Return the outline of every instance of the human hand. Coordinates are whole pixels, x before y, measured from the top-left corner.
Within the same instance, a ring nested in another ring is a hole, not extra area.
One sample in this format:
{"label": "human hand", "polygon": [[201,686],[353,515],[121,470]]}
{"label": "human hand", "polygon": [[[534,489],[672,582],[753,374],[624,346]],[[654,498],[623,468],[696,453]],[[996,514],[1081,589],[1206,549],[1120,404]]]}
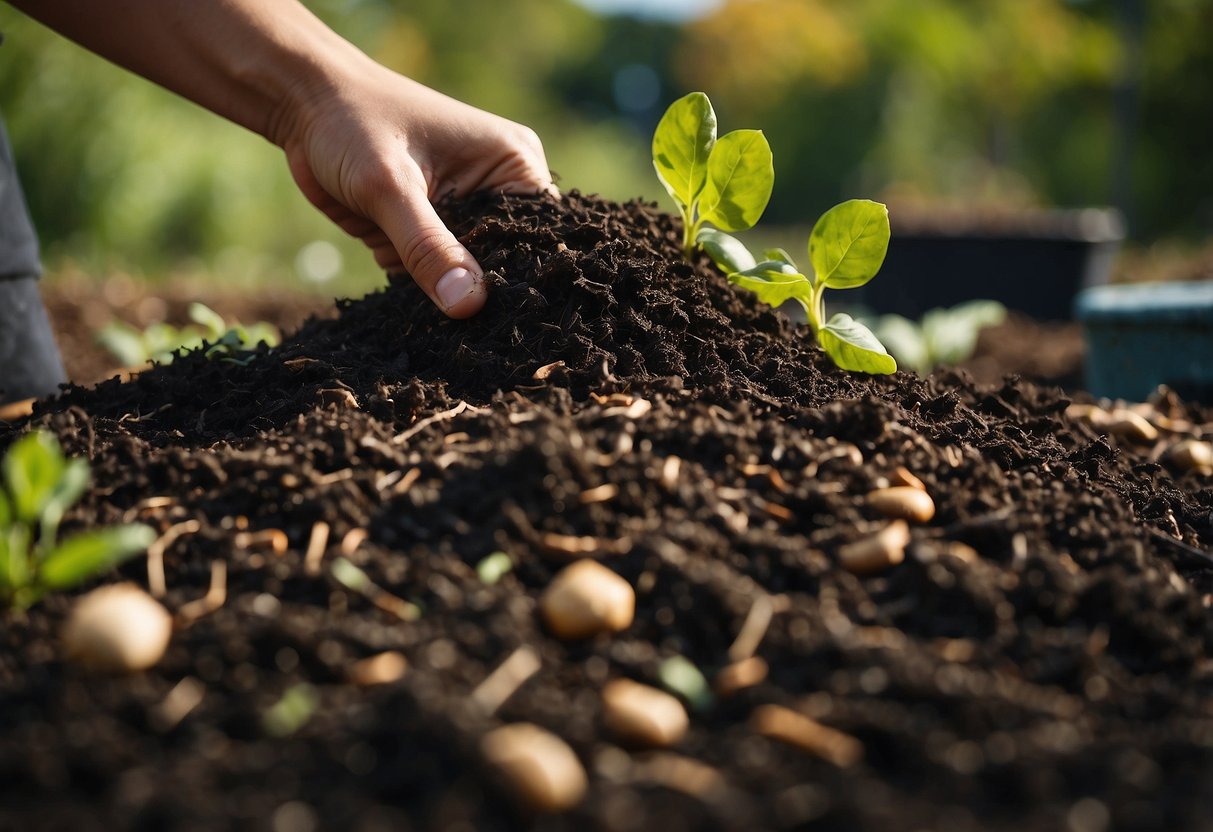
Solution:
{"label": "human hand", "polygon": [[438,218],[432,203],[450,192],[459,197],[483,189],[522,193],[555,192],[540,141],[531,129],[466,105],[375,64],[363,65],[358,73],[318,91],[301,91],[296,100],[303,103],[282,115],[270,139],[284,147],[293,177],[307,198],[344,231],[364,241],[384,270],[405,269],[447,316],[465,319],[479,311],[487,298],[481,267]]}

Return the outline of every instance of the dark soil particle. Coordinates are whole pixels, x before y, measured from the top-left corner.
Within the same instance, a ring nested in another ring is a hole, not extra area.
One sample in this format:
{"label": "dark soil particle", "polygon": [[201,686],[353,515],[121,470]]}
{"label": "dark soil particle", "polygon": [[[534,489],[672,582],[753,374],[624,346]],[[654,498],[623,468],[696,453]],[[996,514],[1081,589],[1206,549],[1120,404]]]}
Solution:
{"label": "dark soil particle", "polygon": [[[802,330],[735,290],[705,262],[681,263],[675,224],[645,203],[618,205],[571,192],[561,199],[482,196],[443,206],[447,221],[484,266],[494,286],[486,309],[472,321],[447,321],[406,278],[303,327],[279,348],[238,364],[191,354],[126,381],[68,390],[23,424],[0,429],[0,449],[29,427],[46,427],[94,466],[94,485],[67,522],[74,527],[141,518],[162,530],[191,519],[201,526],[166,549],[167,605],[173,611],[206,593],[214,560],[227,563],[226,603],[177,631],[165,659],[150,672],[122,678],[93,675],[63,661],[56,634],[73,599],[60,595],[0,623],[0,829],[511,829],[1136,830],[1213,828],[1213,625],[1213,478],[1166,468],[1155,448],[1131,446],[1068,417],[1063,393],[1011,377],[980,385],[965,371],[874,378],[837,372]],[[616,676],[658,685],[661,661],[681,654],[713,678],[757,599],[781,598],[756,651],[771,667],[761,683],[692,711],[690,734],[671,751],[715,772],[707,790],[654,772],[677,770],[650,752],[618,745],[603,728],[599,689]],[[566,739],[588,770],[590,791],[574,810],[552,817],[527,816],[484,767],[477,745],[487,730],[508,721],[533,721]],[[551,534],[598,538],[601,559],[637,589],[636,621],[621,634],[561,643],[540,624],[536,599],[569,557],[553,554]],[[838,550],[885,523],[863,500],[902,466],[921,479],[938,507],[932,521],[914,528],[903,564],[859,578],[838,566]],[[753,732],[749,715],[761,704],[783,704],[862,742],[863,761],[846,769]],[[419,618],[405,622],[304,561],[316,522],[331,527],[323,563],[348,555],[381,589],[420,607]],[[542,665],[493,715],[477,709],[469,694],[518,647],[533,649]],[[345,681],[353,662],[388,649],[404,653],[410,668],[399,682],[363,689]],[[265,712],[302,684],[319,699],[314,713],[288,737],[266,730]],[[493,551],[508,552],[516,567],[493,585],[482,583],[474,567]],[[1213,433],[1213,413],[1169,399],[1167,416]],[[282,530],[287,552],[250,544],[246,531]],[[182,684],[201,695],[182,713],[170,692]],[[142,558],[122,566],[122,577],[146,584]],[[353,529],[367,532],[360,546],[341,546]]]}

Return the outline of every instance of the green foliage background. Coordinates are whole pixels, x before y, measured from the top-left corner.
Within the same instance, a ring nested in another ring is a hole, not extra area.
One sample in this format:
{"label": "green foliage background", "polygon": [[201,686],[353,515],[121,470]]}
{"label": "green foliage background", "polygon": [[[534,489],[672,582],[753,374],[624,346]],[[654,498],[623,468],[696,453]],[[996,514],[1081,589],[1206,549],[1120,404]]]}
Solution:
{"label": "green foliage background", "polygon": [[[1139,0],[734,0],[703,18],[685,24],[598,17],[569,0],[410,0],[311,0],[309,7],[381,62],[463,100],[537,128],[562,185],[623,199],[638,196],[667,202],[648,161],[649,136],[666,104],[692,88],[707,91],[728,126],[763,128],[775,151],[776,189],[766,219],[774,223],[801,223],[847,196],[908,196],[929,203],[1088,205],[1125,200],[1139,240],[1178,236],[1199,240],[1213,230],[1213,37],[1213,4],[1205,0],[1140,0],[1144,13],[1138,97],[1123,96],[1135,59],[1123,12]],[[6,5],[0,5],[0,100],[50,267],[72,260],[97,273],[118,268],[159,278],[184,269],[242,282],[294,279],[296,256],[307,242],[328,240],[344,253],[344,289],[371,287],[381,280],[368,256],[314,211],[297,192],[275,147],[59,39]],[[1118,90],[1127,118],[1117,120]]]}

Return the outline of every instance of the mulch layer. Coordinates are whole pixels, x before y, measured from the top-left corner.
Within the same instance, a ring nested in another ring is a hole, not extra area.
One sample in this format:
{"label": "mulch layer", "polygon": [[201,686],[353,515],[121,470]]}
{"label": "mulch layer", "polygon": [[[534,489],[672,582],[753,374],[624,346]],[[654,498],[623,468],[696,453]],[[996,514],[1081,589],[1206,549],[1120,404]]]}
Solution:
{"label": "mulch layer", "polygon": [[[21,424],[0,428],[0,450],[29,427],[45,427],[93,465],[94,485],[67,521],[74,527],[136,519],[179,532],[165,549],[166,607],[180,613],[226,571],[223,604],[184,618],[157,667],[130,677],[95,675],[64,660],[57,635],[73,598],[52,596],[26,613],[0,612],[0,829],[510,829],[1137,830],[1213,828],[1213,476],[1170,468],[1164,453],[1174,438],[1213,434],[1213,412],[1164,396],[1141,411],[1163,427],[1162,439],[1133,444],[1070,416],[1062,390],[1011,378],[983,385],[963,371],[872,377],[837,372],[804,332],[732,287],[705,262],[682,263],[675,223],[646,203],[615,204],[570,192],[561,200],[483,195],[443,206],[446,220],[485,267],[493,286],[486,310],[470,322],[445,320],[406,278],[303,328],[245,365],[189,355],[126,380],[68,390]],[[745,626],[747,646],[770,667],[757,685],[695,701],[688,736],[669,750],[622,745],[602,726],[602,685],[621,676],[659,687],[663,660],[682,655],[711,679],[739,655],[738,635],[760,605],[773,612],[765,629]],[[479,740],[496,725],[533,721],[565,739],[588,771],[589,791],[573,810],[533,817],[483,762]],[[599,559],[636,588],[635,622],[621,633],[568,643],[545,630],[536,601],[574,548]],[[913,527],[904,563],[861,577],[840,567],[839,550],[888,524],[864,499],[901,467],[920,478],[937,506],[933,520]],[[765,704],[783,705],[860,741],[863,759],[846,766],[760,734],[751,715]],[[499,705],[486,708],[478,686],[520,647],[538,655],[541,667]],[[347,681],[354,662],[390,649],[406,656],[409,670],[393,683],[363,688]],[[341,556],[360,566],[384,594],[353,593],[329,568]],[[513,571],[487,584],[475,566],[498,550],[512,557]],[[284,696],[315,702],[289,730],[274,721]],[[136,558],[118,571],[146,586],[147,562]],[[266,545],[280,530],[285,552]]]}

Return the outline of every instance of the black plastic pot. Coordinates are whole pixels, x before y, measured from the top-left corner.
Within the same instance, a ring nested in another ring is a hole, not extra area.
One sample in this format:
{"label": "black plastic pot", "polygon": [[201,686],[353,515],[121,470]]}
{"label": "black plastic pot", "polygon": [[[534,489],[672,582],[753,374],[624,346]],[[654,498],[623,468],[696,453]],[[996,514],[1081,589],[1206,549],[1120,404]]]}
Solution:
{"label": "black plastic pot", "polygon": [[931,308],[948,307],[973,299],[992,299],[1038,320],[1070,320],[1075,297],[1081,289],[1108,283],[1113,261],[1124,238],[1123,224],[1118,213],[1103,208],[1040,213],[988,222],[900,223],[895,210],[891,212],[892,238],[886,260],[877,278],[848,298],[877,313],[895,313],[916,319]]}

